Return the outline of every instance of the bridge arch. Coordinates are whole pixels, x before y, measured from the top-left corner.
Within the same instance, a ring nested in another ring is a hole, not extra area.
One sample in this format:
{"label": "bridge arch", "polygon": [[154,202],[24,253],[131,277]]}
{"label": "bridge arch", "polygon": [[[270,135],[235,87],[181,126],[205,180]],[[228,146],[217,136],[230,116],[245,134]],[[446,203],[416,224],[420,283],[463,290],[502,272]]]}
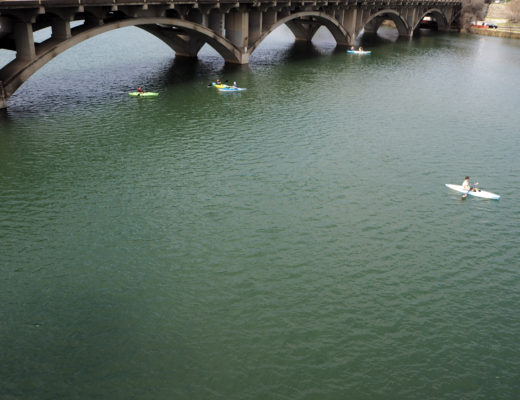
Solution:
{"label": "bridge arch", "polygon": [[413,31],[420,27],[419,26],[421,22],[426,16],[430,16],[434,18],[437,23],[438,28],[441,30],[445,30],[449,29],[450,25],[450,24],[447,19],[445,14],[439,9],[430,9],[424,13],[418,18],[416,23],[413,27]]}
{"label": "bridge arch", "polygon": [[[320,26],[325,26],[331,33],[338,44],[343,44],[345,45],[349,43],[350,35],[337,20],[325,12],[317,11],[303,11],[299,12],[296,12],[285,17],[279,19],[260,35],[254,43],[247,50],[249,56],[258,47],[263,40],[276,29],[282,25],[287,25],[297,39],[310,41]],[[299,23],[301,21],[314,25],[304,30]]]}
{"label": "bridge arch", "polygon": [[[393,21],[400,35],[410,37],[421,20],[418,16],[430,15],[440,24],[439,28],[448,30],[456,27],[454,22],[461,9],[461,0],[405,0],[397,2],[382,1],[370,4],[348,0],[315,0],[303,2],[279,2],[270,0],[242,0],[238,2],[222,2],[218,0],[146,0],[52,0],[12,0],[4,2],[0,1],[0,49],[16,50],[16,58],[0,69],[0,108],[7,108],[7,100],[31,75],[57,55],[85,40],[111,30],[124,27],[137,26],[160,39],[175,51],[177,57],[196,57],[202,46],[207,43],[219,53],[227,63],[247,64],[251,55],[262,41],[280,25],[286,24],[298,40],[310,41],[320,27],[325,26],[339,45],[351,45],[363,29],[367,32],[376,32],[384,19]],[[39,43],[35,42],[34,32],[44,28],[51,28],[51,37]],[[72,27],[73,23],[82,21],[82,25]]]}
{"label": "bridge arch", "polygon": [[376,33],[382,23],[386,20],[391,20],[395,25],[397,29],[400,36],[410,36],[410,28],[405,20],[400,13],[395,10],[389,9],[384,9],[370,15],[364,22],[364,28],[366,33]]}
{"label": "bridge arch", "polygon": [[6,100],[25,82],[36,72],[55,57],[74,46],[88,39],[106,32],[124,27],[137,26],[147,31],[162,40],[174,50],[180,50],[181,55],[191,56],[191,54],[182,54],[183,46],[188,47],[179,36],[185,34],[190,38],[190,46],[195,41],[199,40],[200,46],[197,51],[206,43],[213,47],[227,62],[241,63],[242,59],[241,51],[229,41],[208,28],[196,23],[175,18],[162,18],[135,18],[109,22],[99,26],[91,27],[81,25],[71,30],[72,34],[70,38],[61,41],[51,38],[39,44],[36,50],[36,55],[33,59],[27,60],[17,58],[0,70],[0,80],[3,84],[3,96]]}

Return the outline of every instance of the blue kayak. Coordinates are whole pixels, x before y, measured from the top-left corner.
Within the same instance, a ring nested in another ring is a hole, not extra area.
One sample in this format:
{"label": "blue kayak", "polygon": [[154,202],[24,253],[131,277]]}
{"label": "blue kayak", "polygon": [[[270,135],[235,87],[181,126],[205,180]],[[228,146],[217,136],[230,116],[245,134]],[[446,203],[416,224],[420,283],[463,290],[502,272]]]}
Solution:
{"label": "blue kayak", "polygon": [[218,88],[218,91],[223,92],[232,92],[245,91],[246,89],[247,88],[233,87],[226,87],[224,88]]}
{"label": "blue kayak", "polygon": [[366,55],[371,54],[371,51],[366,51],[362,50],[364,51],[354,50],[347,50],[346,52],[350,54],[355,54]]}

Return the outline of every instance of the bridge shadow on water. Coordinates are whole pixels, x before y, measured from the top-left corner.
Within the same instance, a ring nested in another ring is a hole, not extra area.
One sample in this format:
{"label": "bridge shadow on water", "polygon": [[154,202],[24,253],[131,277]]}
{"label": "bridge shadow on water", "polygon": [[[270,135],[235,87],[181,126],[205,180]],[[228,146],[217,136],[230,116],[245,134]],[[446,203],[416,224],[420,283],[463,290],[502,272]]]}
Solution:
{"label": "bridge shadow on water", "polygon": [[312,42],[307,42],[295,41],[294,44],[287,49],[284,59],[285,62],[289,62],[305,60],[323,57],[327,51],[321,46]]}
{"label": "bridge shadow on water", "polygon": [[6,108],[4,109],[0,109],[0,121],[2,122],[9,121],[10,117],[9,119],[8,109]]}
{"label": "bridge shadow on water", "polygon": [[162,71],[158,71],[156,77],[152,79],[151,84],[160,87],[183,84],[203,79],[209,79],[213,81],[222,76],[233,73],[237,73],[249,70],[249,65],[226,64],[218,55],[214,57],[191,58],[179,57],[175,57],[169,65]]}
{"label": "bridge shadow on water", "polygon": [[[259,47],[252,55],[249,64],[226,64],[222,57],[212,50],[206,51],[202,50],[197,58],[188,58],[174,56],[171,62],[165,64],[162,70],[156,72],[155,76],[149,78],[148,87],[158,87],[175,86],[203,80],[207,85],[218,78],[227,77],[232,80],[234,75],[239,80],[243,74],[261,69],[265,66],[270,66],[288,64],[324,58],[332,54],[344,53],[347,47],[337,45],[332,37],[326,37],[310,42],[299,41],[280,43],[275,42],[264,47]],[[414,41],[431,42],[437,39],[428,32],[418,34],[412,38],[404,38],[398,36],[397,30],[382,28],[375,34],[363,34],[356,39],[355,45],[377,52],[379,56],[403,53]],[[434,35],[440,35],[436,31]]]}
{"label": "bridge shadow on water", "polygon": [[202,80],[210,82],[222,77],[239,76],[240,74],[250,72],[258,64],[284,64],[323,57],[324,53],[331,52],[325,50],[320,46],[312,43],[295,41],[294,43],[282,48],[269,49],[268,51],[259,50],[258,54],[252,57],[249,64],[240,65],[238,64],[226,64],[220,56],[216,55],[203,54],[197,58],[174,57],[171,63],[167,64],[162,71],[158,71],[154,78],[152,76],[147,84],[148,87],[156,87],[175,86],[191,82]]}
{"label": "bridge shadow on water", "polygon": [[372,33],[366,33],[359,37],[356,43],[366,48],[370,47],[373,48],[382,47],[390,45],[407,46],[419,42],[424,43],[428,45],[432,45],[442,37],[449,37],[453,33],[446,32],[434,31],[427,29],[417,29],[414,33],[412,37],[400,37],[396,29],[381,27],[376,34]]}

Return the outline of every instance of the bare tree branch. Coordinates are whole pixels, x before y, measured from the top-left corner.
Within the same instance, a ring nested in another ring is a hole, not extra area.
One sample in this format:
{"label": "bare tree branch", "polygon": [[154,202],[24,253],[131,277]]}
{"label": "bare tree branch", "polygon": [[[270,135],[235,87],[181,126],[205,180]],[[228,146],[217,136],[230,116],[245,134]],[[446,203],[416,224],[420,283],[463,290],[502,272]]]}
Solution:
{"label": "bare tree branch", "polygon": [[[484,0],[462,0],[462,4],[460,22],[462,29],[467,31],[475,21],[480,20],[485,16],[483,16],[484,8]],[[520,1],[520,0],[512,0],[515,1]]]}
{"label": "bare tree branch", "polygon": [[511,22],[517,23],[520,19],[520,0],[511,0],[507,6],[509,10],[511,17]]}

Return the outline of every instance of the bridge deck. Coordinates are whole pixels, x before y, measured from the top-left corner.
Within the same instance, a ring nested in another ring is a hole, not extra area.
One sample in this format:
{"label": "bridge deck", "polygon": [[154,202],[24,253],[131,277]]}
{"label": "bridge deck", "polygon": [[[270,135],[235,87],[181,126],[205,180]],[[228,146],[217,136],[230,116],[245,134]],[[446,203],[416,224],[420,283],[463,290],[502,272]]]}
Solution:
{"label": "bridge deck", "polygon": [[[161,40],[175,51],[175,56],[195,58],[202,47],[207,44],[215,49],[227,63],[247,64],[251,54],[268,35],[284,23],[290,29],[296,40],[310,42],[320,27],[325,26],[330,32],[339,46],[352,46],[360,34],[374,34],[385,20],[391,20],[395,25],[400,36],[411,38],[425,16],[429,16],[436,21],[438,30],[449,31],[460,13],[461,0],[191,0],[0,0],[0,49],[16,50],[16,58],[0,69],[0,109],[7,107],[7,99],[34,73],[53,58],[81,42],[114,29],[137,26]],[[37,41],[33,33],[48,28],[52,31],[50,37]]]}
{"label": "bridge deck", "polygon": [[335,0],[331,1],[325,0],[300,0],[296,1],[286,0],[269,0],[265,1],[259,0],[0,0],[0,11],[16,8],[49,7],[57,7],[98,6],[137,5],[171,5],[180,4],[213,4],[217,3],[224,4],[236,4],[240,3],[247,4],[288,4],[316,4],[335,5],[356,4],[368,7],[378,5],[399,5],[404,4],[412,6],[419,4],[423,5],[444,4],[461,4],[461,0]]}

